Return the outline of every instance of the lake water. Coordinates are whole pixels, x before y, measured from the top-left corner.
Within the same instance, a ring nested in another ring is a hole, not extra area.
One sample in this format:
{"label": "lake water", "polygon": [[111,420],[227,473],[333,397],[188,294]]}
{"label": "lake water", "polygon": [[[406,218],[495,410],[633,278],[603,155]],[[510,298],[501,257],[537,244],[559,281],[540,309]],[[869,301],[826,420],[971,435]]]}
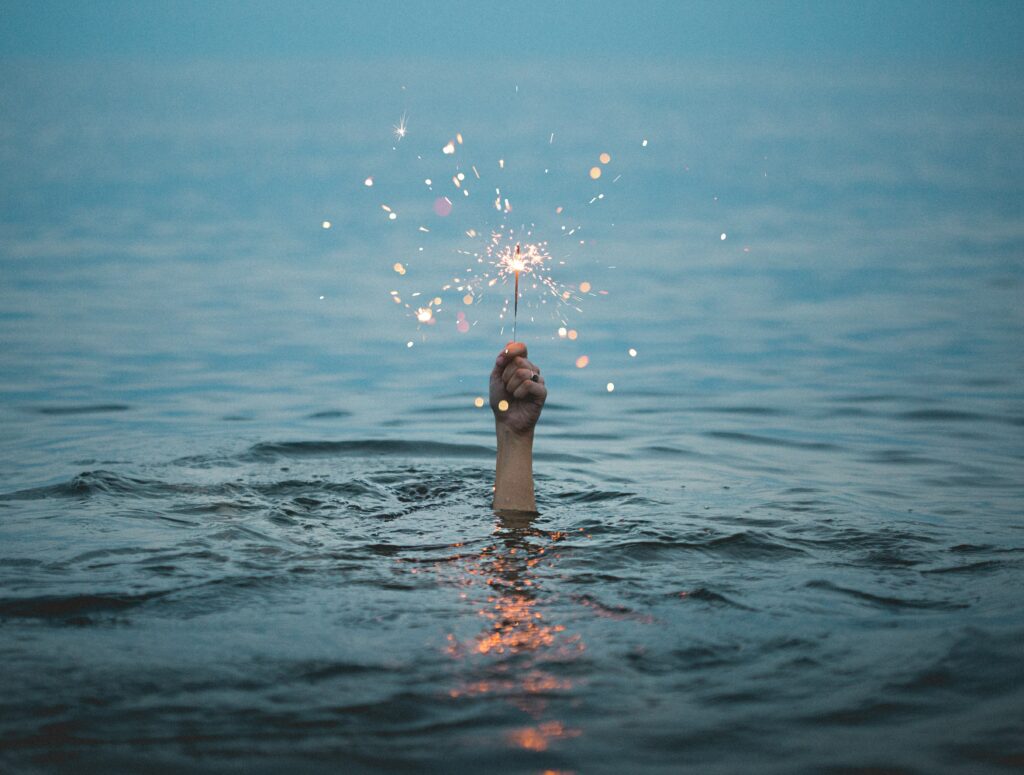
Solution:
{"label": "lake water", "polygon": [[[816,71],[746,66],[557,70],[531,65],[468,73],[435,63],[395,68],[331,63],[46,66],[8,62],[0,86],[0,391],[0,762],[7,771],[357,771],[646,772],[997,771],[1024,766],[1024,525],[1023,82],[986,70],[829,66]],[[472,404],[509,332],[500,319],[501,284],[469,308],[449,289],[433,326],[420,326],[389,294],[433,293],[465,266],[466,229],[499,225],[492,186],[512,193],[511,225],[535,222],[559,260],[552,277],[595,289],[565,320],[580,336],[566,339],[529,288],[518,327],[551,390],[535,441],[539,517],[503,520],[489,511],[494,423]],[[448,219],[430,209],[442,193],[455,203]],[[469,198],[449,181],[456,166],[468,176]],[[602,151],[612,155],[597,182],[587,176]],[[458,131],[466,140],[450,158],[440,148]],[[389,134],[404,112],[410,133],[399,142]],[[468,334],[455,329],[458,309],[470,311]]]}

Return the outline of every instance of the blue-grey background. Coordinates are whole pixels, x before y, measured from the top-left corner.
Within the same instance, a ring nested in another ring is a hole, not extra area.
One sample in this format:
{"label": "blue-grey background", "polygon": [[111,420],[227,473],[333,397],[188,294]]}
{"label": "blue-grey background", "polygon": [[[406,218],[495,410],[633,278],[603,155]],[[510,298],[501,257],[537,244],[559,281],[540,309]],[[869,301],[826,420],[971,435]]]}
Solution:
{"label": "blue-grey background", "polygon": [[[7,2],[0,6],[0,593],[0,761],[13,770],[338,769],[562,771],[813,771],[874,766],[908,772],[1001,771],[1024,762],[1020,585],[1024,388],[1022,356],[1022,12],[1017,3],[678,3],[440,4]],[[387,294],[433,293],[464,266],[465,229],[501,223],[488,205],[493,184],[512,194],[512,225],[535,221],[565,265],[558,280],[601,289],[568,318],[580,338],[563,341],[543,315],[519,323],[552,393],[537,434],[538,519],[505,521],[488,511],[493,433],[487,410],[472,406],[508,333],[499,319],[500,287],[471,311],[475,327],[457,333],[458,295],[447,296],[436,325],[419,327]],[[477,164],[484,179],[444,220],[430,208],[457,165]],[[563,205],[586,245],[560,236],[554,205]],[[613,156],[600,181],[586,175],[604,150]],[[453,159],[439,149],[457,131],[466,138]],[[410,134],[397,143],[390,130],[406,113]]]}

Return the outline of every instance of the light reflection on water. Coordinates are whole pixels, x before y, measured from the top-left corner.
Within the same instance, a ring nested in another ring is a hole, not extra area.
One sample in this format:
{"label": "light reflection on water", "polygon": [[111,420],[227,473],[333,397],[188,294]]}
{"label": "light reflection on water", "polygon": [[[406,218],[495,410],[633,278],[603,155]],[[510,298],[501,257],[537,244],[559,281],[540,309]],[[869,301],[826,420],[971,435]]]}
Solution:
{"label": "light reflection on water", "polygon": [[488,623],[484,630],[465,644],[449,633],[448,654],[466,664],[459,675],[484,673],[487,678],[471,679],[449,692],[452,698],[496,694],[511,703],[530,719],[530,725],[510,730],[505,737],[509,744],[529,751],[546,751],[555,740],[578,737],[582,730],[569,728],[559,719],[546,718],[550,696],[571,694],[573,681],[554,672],[550,666],[575,660],[586,648],[581,636],[567,632],[564,625],[552,621],[553,609],[545,604],[545,589],[534,570],[541,563],[552,569],[558,561],[557,542],[565,538],[565,532],[544,530],[535,526],[536,515],[499,513],[491,544],[483,547],[478,554],[455,556],[455,566],[463,576],[458,583],[465,588],[459,598],[482,603],[477,613]]}

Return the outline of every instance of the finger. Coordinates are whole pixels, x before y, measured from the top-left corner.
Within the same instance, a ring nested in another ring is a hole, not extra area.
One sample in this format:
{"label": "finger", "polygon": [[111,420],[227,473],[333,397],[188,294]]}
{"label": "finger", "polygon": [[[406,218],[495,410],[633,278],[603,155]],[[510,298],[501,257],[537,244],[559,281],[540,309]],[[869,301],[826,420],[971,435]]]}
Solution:
{"label": "finger", "polygon": [[532,381],[533,373],[531,370],[525,369],[517,369],[510,379],[505,382],[505,389],[510,393],[514,393],[517,388],[523,383],[528,381]]}
{"label": "finger", "polygon": [[509,342],[506,346],[503,351],[505,353],[510,357],[514,357],[518,356],[525,357],[527,354],[527,347],[525,343],[517,342]]}
{"label": "finger", "polygon": [[528,397],[532,398],[535,403],[543,404],[547,394],[546,387],[541,383],[528,380],[519,385],[513,394],[513,397],[520,400]]}
{"label": "finger", "polygon": [[507,383],[515,371],[520,368],[525,368],[526,360],[521,357],[516,357],[511,362],[507,362],[502,375],[503,381]]}

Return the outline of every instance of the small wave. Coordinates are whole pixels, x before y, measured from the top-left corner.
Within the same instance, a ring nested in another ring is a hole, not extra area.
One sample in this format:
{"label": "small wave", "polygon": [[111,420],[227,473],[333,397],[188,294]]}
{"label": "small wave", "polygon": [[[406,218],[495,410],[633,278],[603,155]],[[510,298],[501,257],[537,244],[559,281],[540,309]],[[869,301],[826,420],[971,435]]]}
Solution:
{"label": "small wave", "polygon": [[685,590],[678,592],[671,593],[671,597],[689,601],[694,600],[709,604],[709,605],[731,607],[749,611],[756,610],[732,600],[726,596],[703,587],[692,590]]}
{"label": "small wave", "polygon": [[672,446],[662,445],[654,445],[641,448],[639,451],[651,456],[663,456],[672,457],[676,456],[683,457],[702,457],[700,453],[690,450]]}
{"label": "small wave", "polygon": [[750,560],[763,560],[778,559],[806,553],[801,549],[788,546],[751,532],[741,532],[733,534],[716,537],[706,541],[690,541],[668,538],[627,541],[622,542],[613,547],[608,547],[605,551],[625,554],[633,559],[644,559],[661,553],[684,550],[700,552],[717,556]]}
{"label": "small wave", "polygon": [[1007,566],[1006,562],[995,560],[983,560],[975,562],[961,565],[950,566],[923,570],[922,573],[933,574],[964,573],[972,573],[989,571],[1001,569]]}
{"label": "small wave", "polygon": [[481,445],[443,443],[439,442],[380,439],[364,439],[366,440],[266,442],[257,443],[238,458],[248,461],[263,461],[283,458],[306,457],[348,457],[387,456],[444,458],[449,457],[494,457],[494,450]]}
{"label": "small wave", "polygon": [[70,480],[58,484],[0,494],[0,500],[31,500],[55,497],[72,497],[99,493],[164,495],[167,491],[165,482],[123,476],[107,470],[84,471]]}
{"label": "small wave", "polygon": [[805,587],[836,592],[885,609],[918,609],[947,611],[964,609],[970,606],[965,603],[959,603],[943,600],[910,599],[877,595],[860,590],[843,587],[824,580],[814,580],[806,583]]}
{"label": "small wave", "polygon": [[602,502],[612,500],[633,499],[636,494],[631,492],[619,491],[591,490],[585,491],[569,491],[558,493],[554,496],[560,500],[578,503],[585,503]]}
{"label": "small wave", "polygon": [[324,410],[306,415],[306,419],[335,419],[347,417],[352,415],[351,411],[341,410]]}
{"label": "small wave", "polygon": [[898,449],[885,449],[870,453],[864,458],[865,462],[877,463],[887,465],[923,465],[932,464],[938,462],[934,459],[922,456],[910,451]]}
{"label": "small wave", "polygon": [[714,438],[766,446],[771,446],[811,450],[836,450],[840,448],[833,444],[822,442],[809,442],[797,441],[744,433],[727,431],[707,431],[703,435]]}
{"label": "small wave", "polygon": [[913,421],[945,421],[952,422],[973,421],[991,419],[987,415],[966,411],[943,409],[929,409],[927,410],[914,410],[902,412],[895,415],[898,419]]}
{"label": "small wave", "polygon": [[165,592],[152,592],[138,595],[120,594],[94,594],[59,596],[46,596],[27,598],[8,598],[0,599],[0,617],[15,618],[69,619],[79,619],[97,613],[103,614],[121,611],[141,605],[155,598],[163,596]]}
{"label": "small wave", "polygon": [[[286,458],[319,457],[366,457],[379,456],[429,458],[440,460],[451,458],[494,458],[495,450],[489,446],[439,442],[390,439],[335,440],[333,441],[321,440],[282,442],[263,442],[255,444],[236,459],[246,462],[263,462]],[[550,452],[537,452],[533,457],[538,460],[581,463],[593,462],[588,458],[564,453]]]}
{"label": "small wave", "polygon": [[788,413],[776,408],[757,406],[707,406],[705,407],[692,407],[690,411],[722,414],[752,416],[780,416]]}
{"label": "small wave", "polygon": [[110,404],[75,405],[53,406],[37,407],[31,410],[39,414],[48,415],[74,415],[83,414],[106,413],[128,411],[131,407],[125,404],[110,403]]}

